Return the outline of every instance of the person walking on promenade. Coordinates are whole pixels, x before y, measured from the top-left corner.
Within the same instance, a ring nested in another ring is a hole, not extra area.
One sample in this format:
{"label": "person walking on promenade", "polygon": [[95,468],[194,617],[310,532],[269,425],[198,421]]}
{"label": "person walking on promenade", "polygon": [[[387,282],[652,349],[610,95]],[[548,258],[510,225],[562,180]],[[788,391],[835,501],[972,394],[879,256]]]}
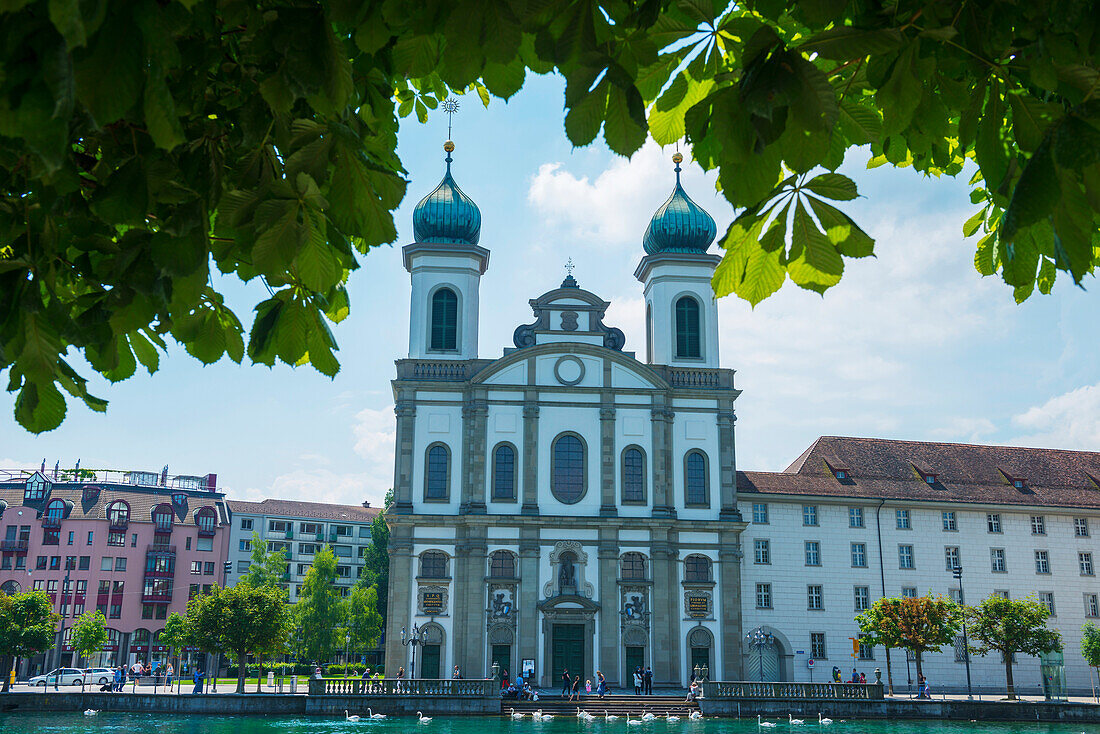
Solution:
{"label": "person walking on promenade", "polygon": [[122,683],[122,667],[120,666],[114,670],[114,679],[113,684],[112,691],[117,692],[121,691]]}
{"label": "person walking on promenade", "polygon": [[570,690],[569,701],[580,700],[580,676],[576,675],[571,683]]}
{"label": "person walking on promenade", "polygon": [[605,677],[601,671],[597,671],[597,695],[602,699],[606,695],[608,691]]}
{"label": "person walking on promenade", "polygon": [[635,668],[633,675],[633,682],[635,693],[635,695],[641,695],[642,692],[643,678],[642,672],[640,668]]}
{"label": "person walking on promenade", "polygon": [[462,677],[460,673],[460,668],[456,665],[453,670],[452,679],[457,680],[461,679]]}
{"label": "person walking on promenade", "polygon": [[571,679],[567,668],[563,670],[561,679],[562,681],[562,698],[564,699],[569,695],[571,687]]}
{"label": "person walking on promenade", "polygon": [[193,676],[194,688],[191,695],[197,695],[203,692],[204,673],[201,668],[197,668]]}
{"label": "person walking on promenade", "polygon": [[509,682],[509,674],[507,669],[503,669],[502,674],[502,679],[501,688],[504,689],[508,688]]}
{"label": "person walking on promenade", "polygon": [[169,689],[172,685],[172,681],[174,673],[174,669],[171,663],[169,662],[166,669],[166,685]]}
{"label": "person walking on promenade", "polygon": [[644,690],[645,695],[652,695],[653,691],[652,687],[653,675],[652,668],[647,665],[643,674]]}

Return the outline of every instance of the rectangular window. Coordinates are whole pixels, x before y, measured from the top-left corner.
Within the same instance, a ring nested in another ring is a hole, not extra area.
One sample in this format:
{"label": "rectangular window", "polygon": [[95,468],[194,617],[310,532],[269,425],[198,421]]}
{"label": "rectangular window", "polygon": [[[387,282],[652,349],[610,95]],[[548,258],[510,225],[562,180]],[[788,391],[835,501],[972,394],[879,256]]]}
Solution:
{"label": "rectangular window", "polygon": [[1031,522],[1031,530],[1033,535],[1045,535],[1045,520],[1044,516],[1031,516],[1030,520]]}
{"label": "rectangular window", "polygon": [[83,571],[90,570],[90,556],[80,556],[79,558],[78,569]]}
{"label": "rectangular window", "polygon": [[820,544],[816,541],[806,541],[804,546],[805,554],[805,564],[808,566],[820,566]]}
{"label": "rectangular window", "polygon": [[771,609],[772,607],[771,584],[765,583],[756,583],[756,602],[757,608],[766,609]]}
{"label": "rectangular window", "polygon": [[851,543],[851,566],[859,568],[863,568],[867,567],[866,550],[866,545],[863,543]]}
{"label": "rectangular window", "polygon": [[1053,592],[1039,592],[1039,600],[1047,609],[1048,613],[1048,617],[1056,617],[1054,596]]}
{"label": "rectangular window", "polygon": [[956,513],[953,511],[942,511],[942,522],[944,531],[957,531]]}
{"label": "rectangular window", "polygon": [[198,596],[200,588],[199,584],[189,584],[189,600],[197,596]]}
{"label": "rectangular window", "polygon": [[190,565],[190,575],[201,575],[202,571],[202,561],[193,560]]}
{"label": "rectangular window", "polygon": [[967,654],[966,647],[963,636],[960,634],[955,637],[953,645],[954,659],[955,663],[965,663],[967,659]]}
{"label": "rectangular window", "polygon": [[341,558],[348,558],[352,557],[352,550],[351,546],[345,545],[337,545],[333,547],[334,555]]}
{"label": "rectangular window", "polygon": [[138,534],[134,533],[132,534],[131,535],[131,541],[130,546],[133,547],[137,547],[138,539]]}
{"label": "rectangular window", "polygon": [[192,546],[192,538],[190,537],[186,537],[185,540],[185,550],[191,550]]}
{"label": "rectangular window", "polygon": [[323,524],[306,522],[302,522],[298,524],[300,533],[307,535],[316,535],[325,533]]}
{"label": "rectangular window", "polygon": [[244,574],[248,572],[250,567],[250,561],[244,560],[237,560],[237,574]]}
{"label": "rectangular window", "polygon": [[994,533],[998,534],[1002,532],[1001,519],[1000,514],[987,514],[987,529],[989,533]]}
{"label": "rectangular window", "polygon": [[77,556],[66,556],[65,561],[65,569],[70,570],[75,570],[77,567]]}
{"label": "rectangular window", "polygon": [[143,604],[142,607],[142,619],[153,619],[154,613],[154,605],[150,604]]}
{"label": "rectangular window", "polygon": [[94,531],[87,531],[87,537],[86,546],[93,546],[94,536]]}
{"label": "rectangular window", "polygon": [[808,610],[823,610],[823,593],[821,585],[809,585],[807,588]]}
{"label": "rectangular window", "polygon": [[308,543],[299,543],[299,555],[314,555],[318,551],[320,547],[316,544]]}
{"label": "rectangular window", "polygon": [[818,526],[818,519],[817,506],[811,505],[807,505],[802,508],[804,526]]}
{"label": "rectangular window", "polygon": [[12,566],[13,555],[5,553],[0,561],[0,570],[11,570]]}
{"label": "rectangular window", "polygon": [[56,580],[48,580],[46,589],[48,594],[54,594],[58,591],[59,582]]}
{"label": "rectangular window", "polygon": [[215,571],[215,564],[212,560],[204,563],[204,575],[213,575]]}
{"label": "rectangular window", "polygon": [[914,562],[913,545],[898,545],[899,561],[899,569],[914,569]]}
{"label": "rectangular window", "polygon": [[754,542],[754,563],[759,564],[770,564],[770,550],[769,541],[765,539],[756,539]]}
{"label": "rectangular window", "polygon": [[113,568],[113,557],[101,557],[101,571],[111,571]]}
{"label": "rectangular window", "polygon": [[121,618],[121,603],[110,603],[108,618],[113,619],[117,619]]}
{"label": "rectangular window", "polygon": [[69,531],[67,539],[67,545],[73,545],[75,541],[75,531]]}
{"label": "rectangular window", "polygon": [[213,547],[213,538],[205,537],[207,538],[198,538],[196,548],[199,551],[212,551]]}
{"label": "rectangular window", "polygon": [[1100,597],[1096,594],[1085,594],[1085,616],[1092,618],[1100,617]]}
{"label": "rectangular window", "polygon": [[59,556],[49,556],[49,570],[59,570],[61,566],[60,567],[61,557]]}
{"label": "rectangular window", "polygon": [[874,647],[859,642],[858,657],[859,660],[868,661],[874,661]]}
{"label": "rectangular window", "polygon": [[16,555],[15,558],[15,570],[25,570],[26,566],[26,556],[22,555]]}
{"label": "rectangular window", "polygon": [[825,632],[810,632],[810,656],[815,659],[827,659],[827,653]]}
{"label": "rectangular window", "polygon": [[125,534],[121,532],[109,532],[107,543],[108,546],[125,546]]}
{"label": "rectangular window", "polygon": [[959,547],[953,546],[945,547],[945,570],[952,571],[961,567],[960,552]]}
{"label": "rectangular window", "polygon": [[1049,574],[1050,572],[1048,552],[1044,550],[1037,550],[1034,552],[1036,572],[1038,574]]}
{"label": "rectangular window", "polygon": [[949,588],[949,596],[950,600],[957,604],[963,604],[964,602],[961,588]]}
{"label": "rectangular window", "polygon": [[990,550],[991,556],[991,571],[995,573],[1007,573],[1006,558],[1005,550],[1000,548],[994,548]]}
{"label": "rectangular window", "polygon": [[253,518],[242,518],[240,526],[242,530],[253,530]]}
{"label": "rectangular window", "polygon": [[910,516],[909,510],[905,509],[898,509],[896,512],[896,529],[907,530],[911,529]]}
{"label": "rectangular window", "polygon": [[1089,533],[1088,518],[1074,518],[1074,529],[1075,537],[1089,537]]}
{"label": "rectangular window", "polygon": [[1094,575],[1093,568],[1092,557],[1091,553],[1084,552],[1078,554],[1080,571],[1081,575],[1088,576]]}
{"label": "rectangular window", "polygon": [[361,539],[368,539],[372,538],[370,526],[360,526],[358,532],[358,537]]}
{"label": "rectangular window", "polygon": [[45,570],[47,567],[47,556],[36,556],[36,570]]}
{"label": "rectangular window", "polygon": [[753,513],[753,524],[768,524],[768,505],[764,503],[755,503],[752,505]]}
{"label": "rectangular window", "polygon": [[290,521],[278,520],[271,520],[269,523],[269,532],[274,533],[285,533],[292,527],[292,523]]}
{"label": "rectangular window", "polygon": [[870,608],[870,600],[869,587],[865,586],[856,586],[854,589],[854,608],[856,612],[864,611]]}
{"label": "rectangular window", "polygon": [[901,596],[904,598],[917,598],[917,591],[916,587],[901,587]]}
{"label": "rectangular window", "polygon": [[862,507],[848,507],[849,521],[850,528],[864,528],[864,516]]}
{"label": "rectangular window", "polygon": [[1009,599],[1010,595],[1008,590],[995,589],[993,592],[993,595],[998,596],[1004,599]]}
{"label": "rectangular window", "polygon": [[252,540],[239,540],[239,551],[244,552],[251,552],[252,548]]}
{"label": "rectangular window", "polygon": [[350,577],[351,569],[349,566],[342,566],[338,565],[336,568],[336,575],[342,578],[346,578]]}
{"label": "rectangular window", "polygon": [[352,534],[352,530],[351,526],[343,525],[334,525],[334,531],[337,536],[344,537],[350,537]]}

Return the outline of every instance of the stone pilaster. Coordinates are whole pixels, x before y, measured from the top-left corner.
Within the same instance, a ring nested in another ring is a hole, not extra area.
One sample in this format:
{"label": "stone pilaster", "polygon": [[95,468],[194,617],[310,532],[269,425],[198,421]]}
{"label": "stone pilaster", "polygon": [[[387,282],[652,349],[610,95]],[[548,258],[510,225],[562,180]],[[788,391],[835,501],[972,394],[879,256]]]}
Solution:
{"label": "stone pilaster", "polygon": [[720,498],[721,502],[719,518],[723,520],[741,521],[742,519],[736,504],[736,468],[735,445],[735,430],[736,415],[731,405],[726,409],[722,410],[717,416],[718,426],[720,474]]}
{"label": "stone pilaster", "polygon": [[[485,618],[486,596],[484,579],[487,575],[487,555],[486,528],[482,526],[460,526],[457,530],[454,581],[455,596],[453,634],[454,664],[459,665],[464,678],[486,677],[485,648],[486,622]],[[442,671],[445,677],[450,677],[450,671]]]}
{"label": "stone pilaster", "polygon": [[462,410],[463,429],[462,480],[460,514],[486,514],[485,496],[487,425],[488,405],[484,388],[468,393]]}
{"label": "stone pilaster", "polygon": [[[720,634],[722,643],[721,680],[745,680],[743,666],[742,644],[743,638],[742,620],[741,575],[742,552],[739,532],[721,532],[718,557],[720,588],[714,602],[719,605]],[[717,670],[711,673],[711,679],[719,679]]]}
{"label": "stone pilaster", "polygon": [[391,511],[397,514],[411,514],[413,510],[412,478],[413,472],[413,459],[415,432],[415,417],[416,409],[413,390],[400,390],[395,405],[396,426],[395,431],[395,467],[393,484],[394,490],[394,505]]}
{"label": "stone pilaster", "polygon": [[662,683],[682,686],[685,682],[680,663],[680,651],[681,645],[680,622],[684,615],[682,608],[682,591],[679,579],[679,551],[677,534],[669,528],[652,528],[651,553],[653,573],[653,595],[651,625],[653,630],[654,646],[652,656],[655,678]]}
{"label": "stone pilaster", "polygon": [[617,516],[617,507],[615,491],[617,465],[615,436],[616,420],[616,412],[611,394],[605,392],[600,410],[601,448],[600,454],[601,458],[600,470],[601,484],[601,500],[600,515],[604,517]]}
{"label": "stone pilaster", "polygon": [[674,502],[674,471],[672,449],[672,436],[674,413],[667,403],[667,396],[655,396],[651,413],[653,474],[654,497],[652,513],[653,517],[676,517]]}
{"label": "stone pilaster", "polygon": [[415,579],[414,560],[412,554],[412,526],[391,525],[391,533],[388,546],[390,565],[388,588],[388,610],[386,632],[385,660],[387,677],[393,678],[401,666],[408,668],[406,649],[401,643],[401,629],[411,623],[411,596],[414,592]]}
{"label": "stone pilaster", "polygon": [[525,395],[525,401],[523,407],[523,447],[522,502],[521,515],[538,515],[538,456],[539,410],[536,391],[530,390]]}
{"label": "stone pilaster", "polygon": [[[541,581],[539,577],[540,557],[539,531],[537,527],[522,527],[519,545],[520,564],[519,575],[518,604],[517,608],[518,618],[517,640],[518,656],[513,663],[514,670],[519,671],[522,660],[526,658],[539,659],[537,642],[539,589]],[[536,669],[536,679],[546,676],[548,671]],[[541,661],[542,666],[550,666],[549,661]]]}
{"label": "stone pilaster", "polygon": [[621,681],[619,669],[620,653],[620,636],[621,622],[619,613],[621,606],[620,594],[617,581],[619,548],[617,527],[603,524],[599,530],[598,560],[599,596],[600,607],[599,616],[600,645],[599,668],[605,676],[610,685],[618,685]]}

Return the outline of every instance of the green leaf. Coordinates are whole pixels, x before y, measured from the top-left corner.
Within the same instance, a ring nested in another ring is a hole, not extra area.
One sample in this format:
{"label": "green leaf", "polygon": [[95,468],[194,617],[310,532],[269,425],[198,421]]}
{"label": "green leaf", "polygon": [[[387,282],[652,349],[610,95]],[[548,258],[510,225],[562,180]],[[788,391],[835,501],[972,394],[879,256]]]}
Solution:
{"label": "green leaf", "polygon": [[981,226],[985,222],[987,209],[983,208],[977,212],[964,223],[963,228],[963,233],[964,237],[971,237]]}
{"label": "green leaf", "polygon": [[898,29],[876,30],[866,30],[848,26],[838,26],[815,34],[799,45],[798,49],[807,56],[815,52],[822,58],[847,61],[873,55],[885,54],[899,47],[903,40],[902,33]]}
{"label": "green leaf", "polygon": [[124,116],[137,102],[142,86],[144,64],[141,48],[140,33],[133,23],[121,15],[110,22],[103,24],[95,37],[92,53],[75,64],[75,74],[77,98],[90,112],[99,126],[106,126]]}
{"label": "green leaf", "polygon": [[1059,166],[1076,170],[1080,170],[1100,162],[1100,131],[1091,123],[1071,113],[1057,125],[1054,135],[1054,158]]}
{"label": "green leaf", "polygon": [[53,382],[34,383],[28,380],[23,385],[15,402],[15,415],[17,422],[29,431],[36,434],[52,430],[61,424],[66,414],[66,401]]}
{"label": "green leaf", "polygon": [[793,221],[791,251],[787,271],[793,281],[800,287],[820,293],[835,285],[840,281],[844,267],[843,260],[836,247],[817,227],[800,201],[796,207]]}
{"label": "green leaf", "polygon": [[908,44],[898,57],[886,82],[878,91],[875,96],[876,101],[883,114],[883,131],[888,134],[900,132],[908,127],[921,100],[923,89],[922,83],[917,73],[915,61],[920,42],[915,41]]}
{"label": "green leaf", "polygon": [[401,37],[393,47],[393,62],[396,70],[409,77],[425,76],[434,70],[439,62],[439,47],[438,42],[434,36],[426,35],[414,35]]}
{"label": "green leaf", "polygon": [[1056,279],[1057,269],[1053,261],[1043,257],[1036,284],[1043,295],[1049,295],[1052,289]]}
{"label": "green leaf", "polygon": [[281,273],[295,257],[303,241],[302,227],[298,221],[298,203],[292,200],[275,200],[262,203],[257,211],[257,220],[266,209],[265,218],[269,218],[270,224],[260,229],[253,250],[253,265],[261,272],[269,273],[273,275]]}
{"label": "green leaf", "polygon": [[138,331],[134,331],[128,335],[129,341],[135,355],[140,364],[145,367],[150,375],[157,371],[159,364],[159,354],[155,346]]}
{"label": "green leaf", "polygon": [[273,336],[276,353],[283,362],[292,365],[298,364],[307,353],[310,324],[310,316],[304,305],[298,301],[289,302],[279,315]]}
{"label": "green leaf", "polygon": [[608,100],[604,130],[604,136],[609,148],[614,152],[624,156],[630,156],[644,144],[646,135],[644,110],[641,106],[641,97],[634,88],[627,92],[615,85],[611,85]]}
{"label": "green leaf", "polygon": [[495,95],[507,100],[520,90],[524,84],[526,68],[519,60],[507,64],[487,63],[484,68],[482,78],[488,90]]}
{"label": "green leaf", "polygon": [[[999,237],[1001,241],[1007,244],[1013,242],[1017,231],[1030,225],[1049,215],[1059,200],[1060,186],[1050,148],[1049,139],[1045,139],[1027,162],[1013,191],[1012,197],[1001,222]],[[1019,283],[1008,282],[1013,286]]]}
{"label": "green leaf", "polygon": [[804,185],[805,188],[820,196],[834,200],[851,200],[858,197],[857,187],[854,181],[844,175],[835,173],[827,173],[816,176]]}
{"label": "green leaf", "polygon": [[609,81],[605,79],[589,94],[585,96],[573,107],[568,110],[565,119],[565,130],[568,137],[575,146],[585,146],[592,142],[599,133],[606,112]]}
{"label": "green leaf", "polygon": [[145,173],[140,158],[131,158],[122,164],[95,192],[91,200],[91,208],[97,215],[107,221],[118,224],[140,225],[144,223],[148,206],[148,187]]}
{"label": "green leaf", "polygon": [[1030,232],[1024,231],[1011,242],[1007,242],[1002,238],[999,242],[1000,256],[1002,267],[1002,277],[1007,284],[1015,287],[1028,286],[1034,282],[1039,259],[1039,254],[1035,241],[1031,236]]}
{"label": "green leaf", "polygon": [[[336,158],[328,198],[331,206],[327,213],[334,223],[347,234],[362,238],[367,247],[394,241],[397,236],[392,214],[385,204],[381,201],[375,189],[371,172],[361,154],[356,150],[340,146],[340,151]],[[392,202],[397,193],[404,194],[403,184],[393,184],[392,175],[378,179],[385,184],[381,191]]]}
{"label": "green leaf", "polygon": [[1006,147],[1003,135],[1004,108],[1001,100],[999,83],[993,82],[990,86],[990,94],[985,106],[985,111],[977,127],[977,135],[974,148],[975,158],[988,185],[991,190],[998,189],[1004,180],[1009,166],[1009,153]]}
{"label": "green leaf", "polygon": [[860,258],[873,255],[874,245],[874,240],[861,229],[853,220],[840,210],[814,197],[806,197],[809,202],[814,213],[830,241],[834,244],[841,255],[854,258]]}
{"label": "green leaf", "polygon": [[840,129],[852,144],[863,145],[880,141],[882,130],[882,121],[877,111],[847,99],[841,99],[839,106],[839,121]]}
{"label": "green leaf", "polygon": [[175,104],[163,76],[150,72],[147,76],[144,94],[144,111],[146,124],[155,144],[162,149],[171,150],[185,141],[184,133],[177,114]]}
{"label": "green leaf", "polygon": [[996,239],[996,234],[992,232],[979,240],[976,250],[974,262],[975,268],[982,276],[989,276],[994,274],[999,263],[999,259],[995,261]]}
{"label": "green leaf", "polygon": [[65,39],[67,45],[70,50],[85,45],[86,41],[85,29],[80,10],[80,0],[49,0],[48,9],[50,20],[58,31]]}
{"label": "green leaf", "polygon": [[311,214],[305,221],[306,233],[303,244],[295,261],[295,269],[303,284],[312,291],[324,292],[336,284],[342,276],[342,270],[333,250],[329,245],[325,236],[325,224],[321,217]]}

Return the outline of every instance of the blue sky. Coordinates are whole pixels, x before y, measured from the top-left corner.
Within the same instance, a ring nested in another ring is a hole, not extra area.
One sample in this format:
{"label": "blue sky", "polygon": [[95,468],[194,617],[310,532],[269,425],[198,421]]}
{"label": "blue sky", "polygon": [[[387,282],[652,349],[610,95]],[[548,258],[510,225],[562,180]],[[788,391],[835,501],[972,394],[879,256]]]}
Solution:
{"label": "blue sky", "polygon": [[[974,243],[962,239],[961,226],[972,212],[965,180],[928,180],[909,170],[865,169],[866,152],[853,151],[842,170],[857,180],[863,198],[843,207],[877,240],[877,257],[847,263],[844,281],[823,298],[788,284],[754,310],[733,296],[720,301],[721,362],[738,371],[737,458],[741,469],[781,470],[820,434],[1027,445],[1100,450],[1100,287],[1090,278],[1085,292],[1060,277],[1052,297],[1034,296],[1020,307],[1000,280],[980,278],[972,266]],[[6,394],[0,432],[0,467],[72,464],[79,458],[85,467],[158,470],[167,462],[172,473],[216,474],[234,499],[276,497],[356,503],[380,502],[392,480],[392,361],[407,354],[409,279],[401,264],[400,246],[411,240],[411,209],[442,177],[446,116],[438,112],[426,125],[406,120],[399,151],[410,176],[409,195],[396,214],[399,241],[365,256],[350,283],[352,315],[335,329],[343,369],[333,381],[309,369],[236,365],[226,360],[206,368],[175,348],[154,377],[143,373],[113,386],[94,380],[95,392],[112,402],[103,416],[72,404],[63,427],[38,437],[25,433],[11,418],[12,396]],[[481,244],[491,250],[490,268],[481,281],[480,356],[499,357],[515,326],[532,318],[527,301],[560,283],[566,258],[574,258],[579,284],[613,303],[605,321],[626,331],[628,349],[644,354],[640,284],[633,277],[648,219],[672,190],[672,151],[649,144],[627,162],[600,144],[574,150],[562,130],[562,84],[554,77],[533,78],[513,100],[484,109],[474,97],[465,97],[454,125],[456,181],[480,206],[483,217]],[[714,191],[713,178],[688,165],[684,187],[725,228],[734,213]],[[258,287],[222,282],[242,321],[251,324],[251,306],[265,296]]]}

